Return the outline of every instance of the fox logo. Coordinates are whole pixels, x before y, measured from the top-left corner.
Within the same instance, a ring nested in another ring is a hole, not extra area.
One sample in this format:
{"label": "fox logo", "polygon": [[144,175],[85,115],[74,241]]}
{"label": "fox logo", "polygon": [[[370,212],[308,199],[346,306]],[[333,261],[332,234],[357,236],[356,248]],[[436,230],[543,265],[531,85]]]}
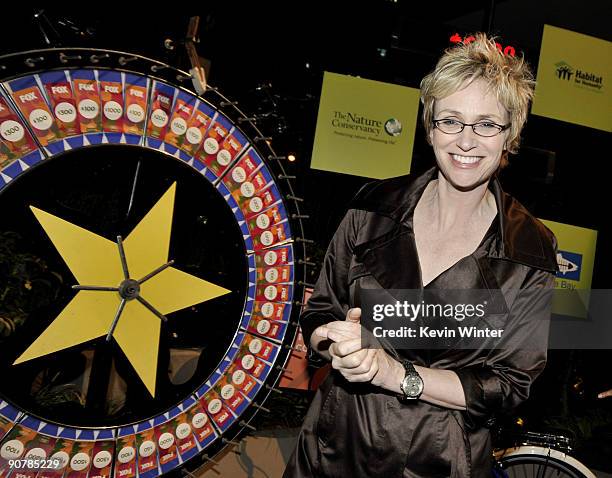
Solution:
{"label": "fox logo", "polygon": [[144,98],[144,94],[142,91],[135,89],[130,89],[128,90],[130,95],[139,98]]}
{"label": "fox logo", "polygon": [[20,101],[23,103],[29,102],[30,101],[34,101],[38,99],[38,98],[35,93],[36,92],[30,92],[19,96]]}
{"label": "fox logo", "polygon": [[188,114],[190,114],[192,109],[185,105],[179,105],[178,108],[179,110],[184,112]]}
{"label": "fox logo", "polygon": [[70,93],[67,86],[52,86],[51,89],[52,93],[55,94],[70,94]]}

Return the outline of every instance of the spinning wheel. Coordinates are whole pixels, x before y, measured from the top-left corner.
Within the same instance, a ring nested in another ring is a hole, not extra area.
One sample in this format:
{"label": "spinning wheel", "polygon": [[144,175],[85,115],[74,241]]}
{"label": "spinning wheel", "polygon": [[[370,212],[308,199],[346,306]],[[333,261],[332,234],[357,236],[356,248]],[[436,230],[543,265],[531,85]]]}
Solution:
{"label": "spinning wheel", "polygon": [[57,48],[0,57],[3,77],[0,94],[0,266],[4,279],[0,315],[0,478],[17,472],[40,477],[151,477],[185,467],[194,468],[213,455],[247,426],[282,373],[296,330],[296,298],[301,298],[303,269],[300,214],[289,183],[267,140],[241,111],[212,87],[201,97],[187,89],[188,74],[144,57],[111,51]]}

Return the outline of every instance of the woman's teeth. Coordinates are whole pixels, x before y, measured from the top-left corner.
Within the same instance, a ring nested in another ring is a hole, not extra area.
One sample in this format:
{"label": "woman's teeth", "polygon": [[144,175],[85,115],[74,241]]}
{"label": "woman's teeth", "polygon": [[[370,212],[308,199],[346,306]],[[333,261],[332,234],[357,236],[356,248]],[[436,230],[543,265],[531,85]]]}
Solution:
{"label": "woman's teeth", "polygon": [[482,157],[470,156],[462,156],[454,154],[451,155],[454,160],[464,164],[469,164],[478,162],[481,158]]}

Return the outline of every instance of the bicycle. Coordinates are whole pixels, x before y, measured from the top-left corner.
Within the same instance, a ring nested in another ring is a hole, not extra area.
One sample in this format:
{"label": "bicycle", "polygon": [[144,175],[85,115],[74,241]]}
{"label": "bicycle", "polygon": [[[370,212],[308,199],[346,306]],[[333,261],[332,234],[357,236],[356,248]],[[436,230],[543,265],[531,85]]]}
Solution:
{"label": "bicycle", "polygon": [[511,447],[499,448],[494,451],[496,462],[493,472],[494,478],[596,478],[595,474],[588,469],[584,464],[569,454],[572,450],[572,443],[570,439],[564,436],[552,434],[531,432],[514,434]]}

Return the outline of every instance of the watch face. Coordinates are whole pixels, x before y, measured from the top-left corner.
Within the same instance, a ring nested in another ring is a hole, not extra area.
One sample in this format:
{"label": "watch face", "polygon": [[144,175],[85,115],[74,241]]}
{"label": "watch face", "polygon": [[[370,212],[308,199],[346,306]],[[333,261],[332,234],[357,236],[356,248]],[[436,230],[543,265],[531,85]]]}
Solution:
{"label": "watch face", "polygon": [[408,374],[404,379],[402,383],[402,389],[405,394],[406,395],[411,398],[415,398],[419,396],[423,389],[423,384],[422,380],[419,375],[413,374]]}

